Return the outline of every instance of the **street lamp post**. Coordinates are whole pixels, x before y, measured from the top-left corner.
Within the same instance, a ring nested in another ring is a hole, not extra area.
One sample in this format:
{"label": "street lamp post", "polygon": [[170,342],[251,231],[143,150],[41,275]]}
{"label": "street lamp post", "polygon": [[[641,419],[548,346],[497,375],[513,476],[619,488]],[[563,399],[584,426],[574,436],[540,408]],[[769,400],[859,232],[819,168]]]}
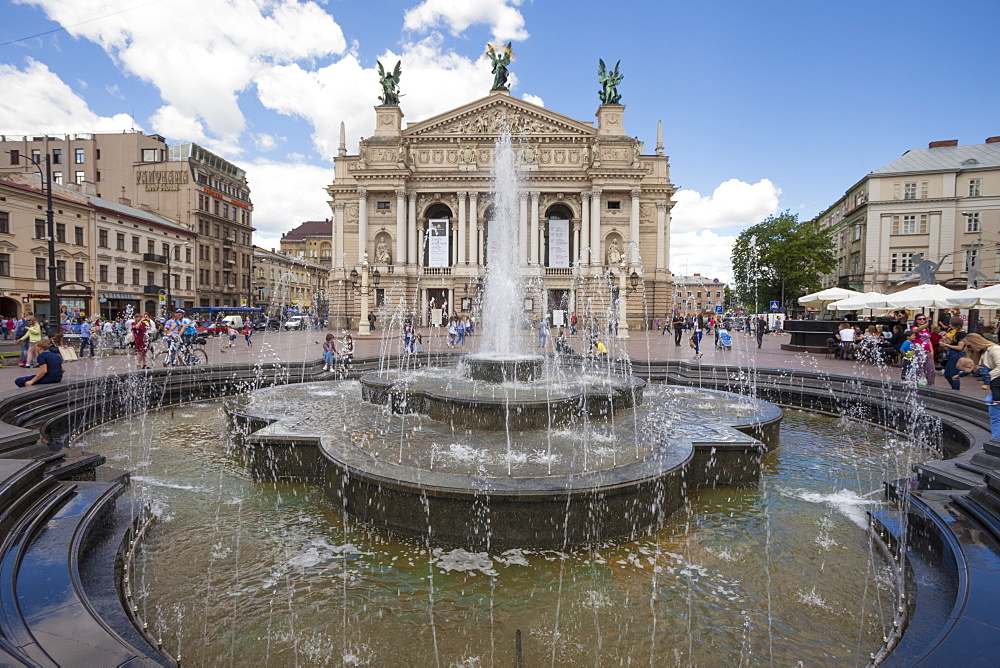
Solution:
{"label": "street lamp post", "polygon": [[[351,271],[350,278],[353,289],[360,292],[361,297],[360,310],[360,316],[358,326],[358,335],[366,335],[370,334],[370,326],[367,319],[367,311],[369,311],[369,299],[370,293],[369,278],[372,284],[376,286],[380,283],[381,275],[377,268],[372,270],[368,262],[367,253],[366,251],[361,265],[362,271],[359,273],[356,268]],[[359,289],[358,284],[359,280],[361,284]]]}
{"label": "street lamp post", "polygon": [[60,332],[60,320],[57,277],[57,267],[55,253],[55,236],[52,185],[51,166],[51,158],[47,152],[44,157],[45,163],[45,173],[43,174],[40,167],[35,159],[30,159],[29,163],[38,171],[46,196],[46,216],[48,243],[47,244],[48,258],[49,306],[50,314],[46,333],[51,337]]}

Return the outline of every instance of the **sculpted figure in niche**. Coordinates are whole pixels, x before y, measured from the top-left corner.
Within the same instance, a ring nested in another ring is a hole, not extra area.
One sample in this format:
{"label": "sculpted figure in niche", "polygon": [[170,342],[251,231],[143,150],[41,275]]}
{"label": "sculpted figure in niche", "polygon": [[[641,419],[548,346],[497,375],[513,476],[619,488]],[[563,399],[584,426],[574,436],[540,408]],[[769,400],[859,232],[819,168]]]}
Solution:
{"label": "sculpted figure in niche", "polygon": [[617,239],[612,239],[609,245],[607,254],[608,265],[616,265],[621,264],[622,256]]}
{"label": "sculpted figure in niche", "polygon": [[407,157],[408,151],[408,144],[406,140],[404,140],[399,144],[397,157],[397,161],[401,163],[406,164]]}
{"label": "sculpted figure in niche", "polygon": [[375,253],[375,261],[379,264],[391,264],[391,257],[388,246],[384,239],[380,239],[376,246]]}

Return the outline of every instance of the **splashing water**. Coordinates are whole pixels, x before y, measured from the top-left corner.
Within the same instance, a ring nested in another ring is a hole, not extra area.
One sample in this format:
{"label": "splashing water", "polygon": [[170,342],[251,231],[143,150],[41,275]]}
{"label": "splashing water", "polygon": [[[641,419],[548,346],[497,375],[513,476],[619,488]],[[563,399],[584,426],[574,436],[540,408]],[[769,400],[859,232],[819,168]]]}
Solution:
{"label": "splashing water", "polygon": [[493,217],[488,222],[488,261],[482,310],[483,328],[482,351],[502,355],[515,355],[523,352],[515,334],[519,329],[523,298],[523,287],[520,275],[521,240],[519,236],[519,201],[520,193],[518,172],[509,129],[504,127],[496,143],[493,173],[494,185]]}

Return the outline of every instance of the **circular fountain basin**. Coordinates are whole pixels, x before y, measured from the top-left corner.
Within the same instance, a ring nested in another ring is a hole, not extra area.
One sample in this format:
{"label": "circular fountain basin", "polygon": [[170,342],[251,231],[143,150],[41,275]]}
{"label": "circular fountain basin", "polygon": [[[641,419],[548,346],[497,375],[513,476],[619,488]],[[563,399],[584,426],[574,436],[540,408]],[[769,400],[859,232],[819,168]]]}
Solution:
{"label": "circular fountain basin", "polygon": [[323,382],[260,389],[229,409],[231,420],[264,427],[245,438],[255,471],[258,476],[307,478],[323,483],[331,499],[357,520],[401,534],[468,547],[560,547],[636,535],[658,525],[683,504],[687,489],[703,485],[755,483],[760,472],[760,458],[781,419],[780,407],[745,397],[689,388],[646,387],[647,400],[613,412],[604,419],[593,419],[585,410],[557,427],[496,430],[458,426],[423,413],[396,410],[362,400],[354,383]]}
{"label": "circular fountain basin", "polygon": [[542,378],[545,358],[540,355],[498,355],[486,353],[464,356],[464,361],[468,368],[469,375],[472,380],[500,383],[516,381],[523,382],[529,382]]}
{"label": "circular fountain basin", "polygon": [[[477,382],[473,375],[471,382],[447,383],[438,375],[407,372],[380,372],[361,376],[362,398],[369,402],[386,406],[394,413],[420,413],[457,427],[502,431],[557,428],[576,422],[584,412],[594,420],[608,419],[617,411],[626,410],[641,404],[646,381],[636,378],[580,377],[557,384],[520,380],[513,382]],[[483,368],[470,363],[470,370]]]}

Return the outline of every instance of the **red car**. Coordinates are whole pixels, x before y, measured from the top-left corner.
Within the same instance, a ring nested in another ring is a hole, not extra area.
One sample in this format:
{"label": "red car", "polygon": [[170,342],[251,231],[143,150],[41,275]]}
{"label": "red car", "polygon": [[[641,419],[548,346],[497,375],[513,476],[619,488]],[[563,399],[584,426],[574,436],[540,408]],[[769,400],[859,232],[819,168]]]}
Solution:
{"label": "red car", "polygon": [[196,330],[199,335],[204,336],[216,336],[225,335],[228,330],[228,325],[223,322],[198,322],[196,325]]}

